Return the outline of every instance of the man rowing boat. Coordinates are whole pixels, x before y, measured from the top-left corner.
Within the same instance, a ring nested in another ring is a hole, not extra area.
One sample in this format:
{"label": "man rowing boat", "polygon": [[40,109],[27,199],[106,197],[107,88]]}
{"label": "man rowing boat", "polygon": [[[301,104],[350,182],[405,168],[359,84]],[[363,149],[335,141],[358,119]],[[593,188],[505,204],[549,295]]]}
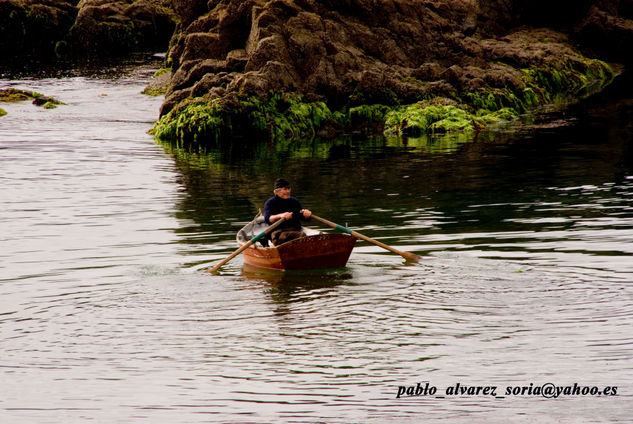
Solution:
{"label": "man rowing boat", "polygon": [[269,225],[281,219],[287,220],[269,235],[273,245],[279,245],[291,240],[306,236],[301,229],[301,220],[308,221],[312,213],[309,209],[304,209],[298,199],[291,196],[291,189],[290,184],[286,179],[280,178],[274,182],[274,196],[267,200],[264,207],[264,215],[266,223]]}

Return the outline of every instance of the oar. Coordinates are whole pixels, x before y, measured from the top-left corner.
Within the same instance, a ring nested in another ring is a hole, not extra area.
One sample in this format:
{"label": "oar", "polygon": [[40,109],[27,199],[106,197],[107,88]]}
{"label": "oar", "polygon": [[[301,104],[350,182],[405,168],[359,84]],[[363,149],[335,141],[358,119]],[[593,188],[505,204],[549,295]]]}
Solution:
{"label": "oar", "polygon": [[285,220],[283,217],[278,220],[262,232],[254,237],[218,264],[212,268],[207,272],[215,273],[218,269],[238,255],[243,251],[253,244],[259,240],[263,238],[269,233],[283,223]]}
{"label": "oar", "polygon": [[407,252],[403,252],[371,238],[327,220],[319,217],[312,214],[311,218],[333,228],[348,234],[352,235],[353,237],[361,239],[397,254],[401,256],[408,261],[417,261],[423,258],[413,253]]}

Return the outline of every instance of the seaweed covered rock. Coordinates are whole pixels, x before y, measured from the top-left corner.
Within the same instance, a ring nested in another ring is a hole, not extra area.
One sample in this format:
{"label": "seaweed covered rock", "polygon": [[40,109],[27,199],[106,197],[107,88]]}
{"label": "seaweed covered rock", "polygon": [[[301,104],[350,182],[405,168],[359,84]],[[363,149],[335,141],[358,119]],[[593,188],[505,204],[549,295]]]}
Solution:
{"label": "seaweed covered rock", "polygon": [[[55,98],[43,95],[37,92],[26,90],[12,88],[0,90],[0,103],[9,103],[27,101],[31,101],[34,105],[42,107],[46,109],[54,109],[59,105],[63,105],[64,103]],[[2,115],[6,115],[6,111],[4,110]]]}
{"label": "seaweed covered rock", "polygon": [[153,51],[163,49],[167,46],[175,28],[174,16],[168,0],[81,0],[76,21],[69,34],[69,43],[73,56],[87,56],[91,57],[104,56],[110,57],[123,56],[135,51]]}
{"label": "seaweed covered rock", "polygon": [[[600,60],[585,57],[575,46],[573,27],[580,25],[597,2],[585,1],[549,6],[544,1],[494,0],[487,2],[468,0],[373,1],[369,0],[232,0],[177,2],[173,5],[181,20],[172,41],[167,61],[174,71],[156,130],[158,136],[179,143],[213,143],[220,137],[253,136],[270,138],[327,134],[360,129],[373,131],[391,128],[395,132],[475,130],[494,118],[509,118],[531,108],[559,100],[570,100],[598,91],[615,76],[612,68]],[[413,128],[409,121],[393,124],[395,117],[415,116],[432,99],[443,99],[451,104],[422,113],[435,120],[427,125]],[[310,113],[297,115],[296,110],[314,111],[315,121],[291,131],[280,129],[297,118],[309,119]],[[541,7],[551,9],[551,14],[543,13]]]}
{"label": "seaweed covered rock", "polygon": [[166,50],[175,28],[175,18],[168,0],[0,0],[0,56],[44,61],[64,59],[71,57],[80,58],[120,57],[136,51],[147,51]]}
{"label": "seaweed covered rock", "polygon": [[161,68],[155,72],[150,81],[146,87],[142,92],[142,94],[153,96],[161,96],[165,95],[169,86],[169,82],[171,78],[171,69],[167,68]]}
{"label": "seaweed covered rock", "polygon": [[38,1],[20,0],[0,0],[0,56],[4,58],[17,57],[23,57],[36,60],[47,60],[55,57],[60,45],[66,37],[75,20],[77,13],[76,5],[79,0],[42,0]]}

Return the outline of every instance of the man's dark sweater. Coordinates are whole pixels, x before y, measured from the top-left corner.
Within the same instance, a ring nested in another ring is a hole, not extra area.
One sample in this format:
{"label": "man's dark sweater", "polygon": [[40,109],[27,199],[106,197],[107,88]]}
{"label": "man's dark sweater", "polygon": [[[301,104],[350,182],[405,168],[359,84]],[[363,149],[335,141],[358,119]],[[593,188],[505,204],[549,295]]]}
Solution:
{"label": "man's dark sweater", "polygon": [[293,216],[292,219],[288,220],[281,224],[279,228],[291,228],[300,229],[301,225],[300,220],[307,221],[300,212],[303,208],[301,204],[297,198],[291,197],[287,199],[283,199],[276,195],[266,201],[264,208],[264,215],[266,223],[270,225],[270,216],[286,212],[293,212]]}

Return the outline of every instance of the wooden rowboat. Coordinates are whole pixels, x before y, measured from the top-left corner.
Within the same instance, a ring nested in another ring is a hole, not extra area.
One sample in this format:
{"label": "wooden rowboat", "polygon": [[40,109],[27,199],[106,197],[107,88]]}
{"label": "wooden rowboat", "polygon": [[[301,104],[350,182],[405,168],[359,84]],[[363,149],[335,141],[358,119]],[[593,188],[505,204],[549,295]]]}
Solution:
{"label": "wooden rowboat", "polygon": [[[259,241],[242,251],[245,263],[254,266],[282,270],[301,270],[325,268],[339,268],[345,266],[357,239],[347,234],[336,234],[324,233],[304,227],[303,231],[307,236],[275,246],[268,242],[266,247]],[[258,216],[239,231],[236,238],[239,245],[243,246],[256,235],[265,230],[267,226],[263,216]]]}

